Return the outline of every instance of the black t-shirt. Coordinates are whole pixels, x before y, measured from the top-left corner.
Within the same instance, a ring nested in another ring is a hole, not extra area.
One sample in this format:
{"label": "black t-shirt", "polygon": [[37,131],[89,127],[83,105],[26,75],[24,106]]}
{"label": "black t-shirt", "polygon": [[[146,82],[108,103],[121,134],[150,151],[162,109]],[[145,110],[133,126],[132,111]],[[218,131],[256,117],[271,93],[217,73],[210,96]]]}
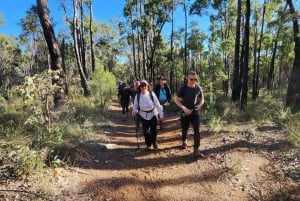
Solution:
{"label": "black t-shirt", "polygon": [[193,88],[189,87],[185,84],[182,86],[181,86],[177,93],[177,97],[181,98],[181,101],[184,106],[189,109],[194,109],[194,106],[199,104],[200,103],[200,99],[202,96],[202,88],[198,85],[197,85]]}

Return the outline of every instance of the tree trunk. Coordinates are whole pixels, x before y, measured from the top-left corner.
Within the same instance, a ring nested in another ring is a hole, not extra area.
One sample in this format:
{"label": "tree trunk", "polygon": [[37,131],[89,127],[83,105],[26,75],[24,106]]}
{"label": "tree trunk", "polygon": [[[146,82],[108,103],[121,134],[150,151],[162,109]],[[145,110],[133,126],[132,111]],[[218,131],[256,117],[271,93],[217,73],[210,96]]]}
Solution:
{"label": "tree trunk", "polygon": [[300,110],[300,37],[298,19],[298,15],[295,10],[292,0],[287,0],[287,2],[290,8],[290,12],[292,15],[293,21],[294,41],[295,43],[294,48],[295,56],[292,70],[290,75],[287,94],[286,101],[286,106],[290,108],[292,112],[299,112]]}
{"label": "tree trunk", "polygon": [[235,49],[234,66],[233,72],[232,91],[232,101],[238,101],[240,98],[240,90],[241,88],[239,84],[241,78],[239,77],[240,71],[240,32],[241,14],[241,0],[238,0],[237,14],[236,27]]}
{"label": "tree trunk", "polygon": [[264,2],[262,17],[262,23],[261,27],[260,38],[259,45],[257,53],[258,54],[257,58],[257,62],[255,78],[255,83],[254,83],[256,91],[252,92],[254,93],[255,100],[258,97],[259,93],[259,79],[260,63],[260,56],[262,44],[262,41],[264,29],[265,14],[266,8],[266,0]]}
{"label": "tree trunk", "polygon": [[171,24],[171,35],[170,44],[171,42],[170,47],[170,51],[171,67],[169,80],[169,84],[172,92],[173,91],[174,91],[173,77],[174,71],[174,67],[173,50],[173,43],[174,27],[174,0],[172,0],[172,6],[171,21],[172,19]]}
{"label": "tree trunk", "polygon": [[254,26],[253,26],[255,30],[254,31],[254,36],[253,53],[253,69],[252,86],[252,99],[255,100],[257,96],[256,93],[257,90],[256,81],[257,62],[257,43],[258,27],[258,14],[256,10],[255,13],[255,19]]}
{"label": "tree trunk", "polygon": [[[275,62],[275,58],[277,50],[278,44],[278,35],[276,37],[274,46],[271,58],[269,70],[267,80],[267,88],[269,92],[272,88],[274,80],[274,76]],[[278,34],[279,34],[279,29],[277,33]]]}
{"label": "tree trunk", "polygon": [[68,79],[66,71],[65,58],[65,40],[63,37],[62,42],[61,50],[62,62],[62,67],[63,71],[65,74],[65,81],[66,79],[65,88],[65,94],[67,95],[69,94],[68,83]]}
{"label": "tree trunk", "polygon": [[89,92],[88,86],[87,79],[83,70],[79,45],[78,44],[78,33],[77,26],[78,22],[77,5],[77,0],[73,0],[74,13],[73,22],[73,32],[74,46],[76,58],[77,65],[81,80],[81,85],[83,89],[84,93],[85,97],[86,96],[90,95],[90,90]]}
{"label": "tree trunk", "polygon": [[92,26],[93,22],[93,12],[92,1],[89,2],[90,19],[89,27],[90,37],[91,58],[92,72],[94,72],[96,67],[95,55],[94,51],[94,47],[93,32]]}
{"label": "tree trunk", "polygon": [[246,19],[244,39],[244,50],[243,69],[242,88],[241,105],[241,107],[244,111],[246,108],[247,103],[248,85],[248,80],[249,62],[249,44],[250,26],[250,0],[247,0],[246,3]]}
{"label": "tree trunk", "polygon": [[188,69],[187,71],[187,13],[186,2],[185,0],[183,4],[184,8],[184,17],[185,15],[184,20],[185,20],[184,37],[184,63],[183,67],[184,67],[183,71],[184,75],[187,75],[188,71],[187,73]]}
{"label": "tree trunk", "polygon": [[80,24],[81,24],[79,32],[80,34],[80,42],[81,54],[82,60],[81,58],[83,71],[87,80],[88,78],[89,80],[89,72],[86,63],[86,50],[84,34],[84,23],[83,12],[84,14],[83,5],[83,0],[80,0],[80,17],[81,19]]}
{"label": "tree trunk", "polygon": [[41,24],[43,29],[45,40],[46,40],[50,56],[51,62],[51,70],[55,71],[59,71],[59,79],[56,79],[52,78],[52,84],[57,85],[62,89],[55,93],[54,98],[54,102],[55,106],[60,106],[64,104],[65,104],[65,83],[66,83],[64,70],[62,68],[62,59],[60,49],[57,41],[55,35],[52,25],[52,23],[49,14],[48,4],[48,0],[36,0],[37,6],[37,10],[40,21]]}
{"label": "tree trunk", "polygon": [[131,19],[130,24],[131,22],[131,27],[132,43],[132,50],[133,56],[132,54],[133,59],[134,73],[136,79],[137,77],[137,72],[136,61],[136,57],[135,46],[136,46],[135,42],[134,27],[133,22],[133,18],[132,13],[130,17]]}

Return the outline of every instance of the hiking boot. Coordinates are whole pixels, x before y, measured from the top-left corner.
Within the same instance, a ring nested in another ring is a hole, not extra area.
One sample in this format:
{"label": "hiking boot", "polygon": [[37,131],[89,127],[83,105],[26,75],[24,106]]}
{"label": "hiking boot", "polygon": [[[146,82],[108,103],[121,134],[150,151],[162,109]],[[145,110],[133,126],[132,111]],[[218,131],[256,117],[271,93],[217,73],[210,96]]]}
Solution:
{"label": "hiking boot", "polygon": [[183,141],[182,144],[182,149],[186,149],[187,147],[187,139]]}
{"label": "hiking boot", "polygon": [[153,148],[156,149],[158,149],[158,145],[157,142],[154,142],[153,144]]}
{"label": "hiking boot", "polygon": [[193,154],[195,158],[204,158],[204,156],[198,149],[194,149],[194,150]]}

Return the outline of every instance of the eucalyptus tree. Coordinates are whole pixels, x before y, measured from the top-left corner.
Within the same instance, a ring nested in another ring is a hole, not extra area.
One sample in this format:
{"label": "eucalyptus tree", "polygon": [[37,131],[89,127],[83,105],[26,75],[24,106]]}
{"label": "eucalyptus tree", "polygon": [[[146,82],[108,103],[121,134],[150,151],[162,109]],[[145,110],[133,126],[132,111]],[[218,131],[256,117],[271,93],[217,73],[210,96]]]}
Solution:
{"label": "eucalyptus tree", "polygon": [[87,79],[88,81],[88,73],[87,69],[85,65],[86,64],[85,59],[85,50],[83,46],[84,41],[82,37],[83,37],[82,22],[83,24],[82,20],[80,23],[78,14],[79,8],[81,12],[82,15],[82,7],[81,0],[73,0],[73,16],[72,31],[73,35],[74,45],[75,52],[78,69],[80,75],[81,83],[82,89],[83,87],[84,95],[86,96],[90,95],[90,91],[89,89]]}
{"label": "eucalyptus tree", "polygon": [[21,51],[17,44],[15,40],[15,38],[9,37],[5,36],[7,35],[0,34],[0,47],[1,51],[0,58],[0,92],[5,92],[3,93],[7,94],[10,88],[14,85],[18,84],[17,82],[21,77],[20,62],[21,64]]}
{"label": "eucalyptus tree", "polygon": [[122,50],[120,47],[119,36],[119,32],[111,26],[108,24],[104,22],[99,22],[96,24],[98,28],[95,29],[94,40],[95,40],[96,54],[100,61],[103,65],[105,70],[112,72],[114,67],[116,67],[118,56],[122,54]]}
{"label": "eucalyptus tree", "polygon": [[[84,0],[71,0],[71,2],[63,1],[61,1],[60,6],[63,10],[65,15],[65,20],[68,24],[73,38],[73,44],[75,55],[76,63],[80,79],[81,86],[83,90],[84,96],[89,96],[90,94],[90,90],[88,84],[89,71],[88,70],[86,64],[86,56],[85,43],[84,45],[82,44],[86,41],[82,38],[84,35],[84,30],[82,29],[84,21],[83,20],[84,16],[83,9],[84,4],[83,3]],[[70,4],[67,3],[72,3],[70,7]],[[82,18],[79,18],[79,14],[80,16]]]}
{"label": "eucalyptus tree", "polygon": [[[128,20],[130,28],[129,41],[132,46],[133,56],[133,63],[135,70],[138,70],[138,62],[140,57],[142,57],[141,64],[143,69],[143,73],[142,77],[150,79],[148,80],[153,80],[155,76],[154,64],[156,56],[163,43],[162,42],[163,40],[161,34],[163,28],[166,22],[170,22],[170,15],[172,8],[172,0],[166,0],[162,1],[158,0],[139,0],[135,1],[127,1],[124,10],[124,15]],[[138,54],[141,49],[142,56]],[[135,52],[137,49],[138,53]],[[136,62],[136,57],[138,59]]]}
{"label": "eucalyptus tree", "polygon": [[244,36],[243,45],[244,53],[242,56],[242,86],[241,103],[241,107],[244,111],[245,110],[247,105],[248,90],[248,86],[249,68],[249,48],[250,28],[250,17],[251,9],[250,0],[246,0],[245,23]]}
{"label": "eucalyptus tree", "polygon": [[[132,55],[132,59],[133,67],[133,71],[135,79],[139,79],[137,78],[140,77],[140,67],[141,66],[137,65],[137,58],[139,61],[139,53],[136,53],[136,41],[139,34],[136,34],[136,29],[137,29],[135,17],[137,18],[138,8],[138,1],[136,0],[127,0],[123,9],[123,14],[127,19],[130,27],[130,31],[128,34],[128,43],[131,44],[132,48],[131,47]],[[140,46],[139,43],[137,43],[138,51],[140,50]]]}
{"label": "eucalyptus tree", "polygon": [[[277,77],[281,77],[279,69],[281,65],[280,64],[277,60],[281,60],[281,57],[285,57],[283,56],[288,52],[281,53],[280,55],[280,50],[282,49],[283,45],[282,41],[287,39],[288,38],[292,39],[291,29],[288,27],[290,26],[285,23],[287,20],[287,4],[281,5],[283,4],[273,3],[270,2],[268,7],[271,12],[269,15],[265,16],[267,17],[268,20],[268,16],[272,13],[276,13],[276,17],[272,17],[270,21],[269,19],[266,33],[270,35],[271,47],[272,48],[270,56],[270,61],[268,69],[268,74],[266,75],[267,79],[266,84],[267,90],[270,91],[275,88],[276,84],[277,85],[279,90],[281,82],[280,80],[275,80],[276,75],[276,71],[278,73]],[[293,51],[290,49],[291,50],[286,50],[289,52]]]}
{"label": "eucalyptus tree", "polygon": [[188,68],[187,59],[188,55],[187,42],[187,37],[188,33],[186,32],[188,32],[187,28],[188,30],[187,15],[187,4],[186,0],[183,0],[182,2],[183,6],[184,16],[184,58],[183,69],[184,75],[188,75],[188,71],[187,66]]}
{"label": "eucalyptus tree", "polygon": [[[38,64],[43,58],[46,62],[47,61],[48,55],[44,55],[41,53],[45,52],[46,46],[46,45],[43,38],[42,37],[43,31],[41,26],[39,20],[37,13],[37,9],[35,5],[32,5],[25,15],[20,21],[18,24],[21,26],[22,32],[19,37],[20,37],[20,43],[28,54],[29,56],[28,60],[25,62],[29,65],[25,67],[24,72],[26,72],[32,75],[33,74],[39,71],[40,66],[43,66]],[[38,51],[38,47],[41,50],[43,49],[44,51]],[[43,70],[45,69],[40,69]]]}
{"label": "eucalyptus tree", "polygon": [[94,35],[93,28],[93,11],[92,0],[88,0],[86,3],[89,9],[89,14],[90,18],[89,19],[89,30],[90,42],[90,46],[91,62],[91,68],[94,73],[96,66],[95,52],[94,47],[94,42],[93,33]]}
{"label": "eucalyptus tree", "polygon": [[[236,10],[235,1],[232,0],[228,1],[214,1],[212,6],[216,12],[210,16],[212,34],[215,34],[218,38],[219,46],[217,46],[220,50],[219,54],[220,54],[223,60],[223,66],[222,85],[223,91],[226,97],[230,89],[229,88],[230,77],[232,70],[233,57],[234,47],[234,29],[233,31],[234,25],[234,20],[236,16]],[[213,25],[213,30],[212,28]]]}
{"label": "eucalyptus tree", "polygon": [[241,29],[240,31],[242,13],[241,12],[242,4],[241,0],[238,0],[237,3],[237,15],[236,22],[235,41],[235,46],[234,61],[234,65],[232,83],[232,93],[231,97],[232,101],[238,101],[240,98],[241,87],[240,70],[240,47],[241,33]]}
{"label": "eucalyptus tree", "polygon": [[60,87],[60,90],[55,91],[54,98],[54,102],[55,106],[59,106],[65,103],[65,88],[66,84],[65,77],[65,73],[62,68],[62,59],[59,45],[56,39],[51,20],[49,15],[48,0],[36,0],[37,7],[37,11],[43,30],[44,35],[48,48],[50,56],[51,62],[51,70],[57,73],[54,73],[50,74],[53,75],[52,79],[52,83]]}
{"label": "eucalyptus tree", "polygon": [[287,0],[287,4],[288,4],[290,9],[289,9],[293,26],[294,40],[294,58],[293,67],[290,76],[288,86],[286,101],[286,105],[291,108],[292,112],[299,112],[300,110],[300,39],[299,24],[298,19],[299,13],[296,11],[292,0]]}
{"label": "eucalyptus tree", "polygon": [[208,37],[203,31],[199,30],[197,21],[196,23],[194,20],[190,25],[190,33],[188,34],[187,41],[187,47],[191,55],[190,56],[190,70],[194,69],[199,75],[200,75],[202,71],[202,66],[201,61],[204,60],[200,57],[202,57],[203,50],[204,52],[205,46],[204,48],[205,40],[209,38]]}

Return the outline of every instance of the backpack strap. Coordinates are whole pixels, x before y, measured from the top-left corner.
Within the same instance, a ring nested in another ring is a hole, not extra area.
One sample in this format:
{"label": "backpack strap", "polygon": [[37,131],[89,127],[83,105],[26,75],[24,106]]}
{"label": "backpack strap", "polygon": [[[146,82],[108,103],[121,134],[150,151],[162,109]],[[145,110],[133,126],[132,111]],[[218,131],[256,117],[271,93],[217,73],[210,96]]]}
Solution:
{"label": "backpack strap", "polygon": [[[140,103],[139,105],[140,101],[140,92],[137,92],[136,96],[137,94],[137,96],[138,112],[140,109]],[[149,91],[151,100],[153,101],[151,102],[155,102],[153,100],[153,92],[151,91]],[[152,109],[151,111],[153,111]]]}
{"label": "backpack strap", "polygon": [[197,84],[196,87],[197,89],[197,93],[194,101],[194,105],[197,103],[199,96],[202,96],[201,91],[201,89],[200,85]]}

